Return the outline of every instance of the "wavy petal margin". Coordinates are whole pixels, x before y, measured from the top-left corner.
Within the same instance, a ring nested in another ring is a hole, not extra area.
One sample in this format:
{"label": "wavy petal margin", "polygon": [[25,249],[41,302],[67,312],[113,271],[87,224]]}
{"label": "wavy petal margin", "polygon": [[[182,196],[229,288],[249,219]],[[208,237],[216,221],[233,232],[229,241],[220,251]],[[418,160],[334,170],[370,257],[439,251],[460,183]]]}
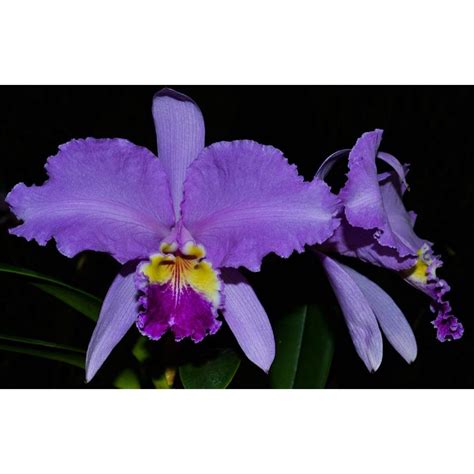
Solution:
{"label": "wavy petal margin", "polygon": [[42,185],[28,187],[21,183],[16,185],[6,198],[14,214],[25,222],[9,231],[13,234],[30,240],[34,239],[41,245],[45,245],[49,239],[54,238],[61,253],[71,258],[82,250],[91,250],[108,252],[122,263],[147,256],[157,250],[160,241],[169,231],[174,222],[171,200],[166,174],[157,158],[148,150],[121,139],[88,139],[73,140],[59,147],[59,153],[48,159],[45,168],[50,178]]}
{"label": "wavy petal margin", "polygon": [[290,164],[279,150],[247,140],[230,142],[220,142],[207,147],[190,167],[185,184],[185,196],[182,207],[183,222],[194,238],[206,248],[209,260],[217,267],[246,267],[253,271],[258,271],[264,256],[271,252],[286,258],[294,251],[302,252],[305,246],[323,242],[332,234],[339,224],[335,216],[339,208],[338,201],[325,183],[317,179],[312,182],[306,182],[298,175],[296,167]]}

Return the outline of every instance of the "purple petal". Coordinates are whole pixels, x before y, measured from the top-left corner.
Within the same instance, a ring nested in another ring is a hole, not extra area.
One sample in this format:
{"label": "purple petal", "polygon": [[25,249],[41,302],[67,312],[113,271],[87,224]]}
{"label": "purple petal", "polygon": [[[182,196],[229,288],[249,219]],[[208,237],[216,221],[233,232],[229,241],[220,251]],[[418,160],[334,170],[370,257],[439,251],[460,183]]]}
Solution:
{"label": "purple petal", "polygon": [[176,220],[179,216],[179,211],[183,193],[183,185],[188,167],[204,147],[205,126],[201,112],[197,105],[188,97],[171,89],[163,89],[154,96],[152,108],[157,138],[158,150],[158,155],[169,178]]}
{"label": "purple petal", "polygon": [[[381,129],[362,134],[349,154],[349,169],[348,178],[344,188],[340,191],[339,196],[343,202],[345,215],[348,222],[351,226],[374,231],[374,235],[379,244],[396,250],[401,257],[413,258],[413,253],[392,231],[382,199],[378,178],[376,164],[376,158],[382,135]],[[390,160],[387,156],[383,155],[385,161]]]}
{"label": "purple petal", "polygon": [[[400,178],[400,187],[402,192],[407,188],[405,177],[405,169],[396,158],[388,154],[378,151],[382,133],[381,129],[376,131],[363,134],[351,151],[349,157],[349,170],[347,182],[339,195],[344,203],[344,215],[340,226],[325,244],[324,249],[328,251],[334,251],[343,255],[355,257],[373,264],[398,271],[405,270],[413,266],[416,261],[416,250],[411,245],[398,235],[392,224],[390,212],[386,209],[379,181],[386,175],[390,176],[394,173],[377,174],[376,161],[377,157],[390,165]],[[332,154],[323,164],[318,173],[325,175],[332,166],[334,161],[340,159],[344,151]]]}
{"label": "purple petal", "polygon": [[147,256],[156,250],[160,241],[169,231],[174,222],[167,179],[160,163],[152,153],[123,139],[87,139],[73,140],[59,147],[58,154],[48,159],[46,167],[50,179],[41,186],[27,187],[22,183],[16,185],[7,197],[7,201],[18,218],[25,222],[10,231],[13,235],[21,236],[29,240],[34,239],[41,245],[45,245],[49,239],[54,238],[59,251],[70,258],[83,250],[107,251],[122,263],[130,260]]}
{"label": "purple petal", "polygon": [[377,178],[377,170],[375,160],[382,137],[382,130],[376,130],[374,131],[365,133],[359,138],[349,154],[349,169],[347,182],[341,191],[340,196],[344,203],[344,210],[348,221],[352,226],[366,229],[383,228],[386,222],[386,220],[383,209],[380,205],[381,201],[379,188]]}
{"label": "purple petal", "polygon": [[381,364],[383,352],[383,346],[381,333],[374,313],[366,297],[361,290],[341,264],[321,253],[317,252],[340,306],[344,316],[356,350],[360,358],[362,359],[369,371],[376,371]]}
{"label": "purple petal", "polygon": [[371,307],[383,332],[391,344],[395,349],[408,363],[412,363],[415,359],[417,354],[417,346],[415,337],[411,328],[402,312],[393,300],[388,294],[372,281],[349,267],[341,264],[339,264],[354,281],[365,296]]}
{"label": "purple petal", "polygon": [[391,166],[398,176],[401,186],[402,194],[408,189],[408,185],[406,180],[406,176],[408,168],[408,165],[403,165],[392,155],[388,153],[384,152],[378,152],[377,157]]}
{"label": "purple petal", "polygon": [[282,257],[288,257],[294,250],[302,252],[305,244],[321,243],[330,236],[338,225],[338,220],[333,218],[338,209],[338,201],[323,182],[317,179],[311,183],[305,182],[297,173],[296,167],[289,164],[281,152],[274,148],[246,140],[230,142],[221,142],[205,148],[189,170],[185,185],[185,196],[182,207],[183,222],[194,238],[206,248],[208,257],[216,267],[246,267],[255,272],[260,268],[262,258],[271,251]]}
{"label": "purple petal", "polygon": [[399,179],[394,173],[390,173],[386,178],[381,181],[379,186],[385,211],[391,228],[399,240],[403,241],[405,245],[411,249],[412,253],[416,254],[419,249],[424,245],[425,241],[417,236],[414,231],[414,218],[413,214],[408,212],[405,207],[402,200],[402,184]]}
{"label": "purple petal", "polygon": [[[324,180],[332,169],[335,164],[352,151],[349,149],[343,149],[335,152],[325,159],[318,169],[316,175],[320,179]],[[380,159],[388,164],[395,170],[404,186],[405,189],[409,188],[406,182],[406,176],[405,167],[393,156],[385,152],[377,152],[377,158]]]}
{"label": "purple petal", "polygon": [[402,257],[396,249],[386,246],[381,245],[375,237],[373,231],[351,226],[344,215],[341,219],[341,224],[330,238],[325,242],[321,248],[326,252],[330,253],[335,252],[344,256],[353,257],[372,264],[397,271],[404,271],[412,267],[416,263],[415,251],[411,255]]}
{"label": "purple petal", "polygon": [[86,357],[86,381],[89,382],[93,377],[114,348],[127,332],[136,320],[138,316],[137,292],[135,284],[135,278],[134,269],[130,269],[130,265],[123,268],[121,272],[116,277],[108,291],[101,310],[99,318],[89,344]]}
{"label": "purple petal", "polygon": [[266,313],[250,285],[239,271],[232,269],[223,269],[221,275],[224,282],[223,294],[225,302],[223,312],[224,317],[242,349],[249,359],[264,371],[268,373],[275,356],[275,342],[272,329]]}

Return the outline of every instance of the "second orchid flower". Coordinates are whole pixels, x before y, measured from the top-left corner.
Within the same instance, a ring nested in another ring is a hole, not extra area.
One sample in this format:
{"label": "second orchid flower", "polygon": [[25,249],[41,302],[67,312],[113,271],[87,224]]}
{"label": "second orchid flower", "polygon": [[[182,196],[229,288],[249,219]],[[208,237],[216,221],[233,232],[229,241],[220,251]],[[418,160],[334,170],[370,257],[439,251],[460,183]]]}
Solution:
{"label": "second orchid flower", "polygon": [[[395,349],[410,363],[417,357],[417,346],[413,332],[401,311],[389,295],[373,282],[353,269],[329,256],[334,253],[358,259],[397,272],[404,280],[430,297],[431,301],[430,307],[436,316],[433,322],[439,341],[459,339],[463,333],[463,326],[452,313],[445,294],[451,289],[446,281],[437,276],[436,271],[442,264],[440,257],[434,254],[431,242],[417,236],[414,231],[416,215],[406,210],[402,201],[403,195],[407,188],[406,175],[408,167],[389,154],[378,151],[383,134],[380,129],[362,135],[351,150],[342,150],[331,155],[320,167],[315,179],[325,179],[334,164],[349,152],[347,181],[337,196],[342,200],[341,224],[336,231],[325,243],[314,248],[321,261],[343,312],[357,352],[369,370],[376,371],[382,360],[382,341],[381,330]],[[378,173],[376,163],[377,159],[389,164],[390,172]]]}

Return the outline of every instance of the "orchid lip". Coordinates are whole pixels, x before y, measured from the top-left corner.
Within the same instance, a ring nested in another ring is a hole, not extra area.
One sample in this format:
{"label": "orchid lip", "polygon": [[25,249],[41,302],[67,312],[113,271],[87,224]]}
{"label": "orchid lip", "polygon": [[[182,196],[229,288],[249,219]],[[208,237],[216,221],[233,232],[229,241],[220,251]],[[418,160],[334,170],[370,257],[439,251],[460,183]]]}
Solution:
{"label": "orchid lip", "polygon": [[219,329],[221,322],[217,320],[217,312],[221,304],[221,292],[222,286],[219,275],[210,262],[205,259],[206,252],[203,246],[188,240],[183,246],[176,242],[164,242],[160,245],[160,252],[150,256],[149,260],[138,266],[137,273],[138,287],[143,293],[140,299],[142,309],[137,320],[137,326],[140,332],[151,339],[158,340],[166,331],[171,330],[178,341],[189,336],[194,342],[200,342],[207,334],[213,334]]}
{"label": "orchid lip", "polygon": [[450,287],[446,281],[438,277],[436,273],[438,268],[442,267],[442,262],[439,256],[434,255],[430,245],[426,242],[417,252],[418,258],[416,264],[409,270],[401,273],[401,276],[410,284],[423,292],[430,297],[432,301],[430,307],[431,311],[436,314],[436,318],[431,322],[437,331],[437,338],[441,342],[460,339],[464,332],[463,324],[450,312],[452,311],[450,303],[445,299],[445,295],[450,291]]}

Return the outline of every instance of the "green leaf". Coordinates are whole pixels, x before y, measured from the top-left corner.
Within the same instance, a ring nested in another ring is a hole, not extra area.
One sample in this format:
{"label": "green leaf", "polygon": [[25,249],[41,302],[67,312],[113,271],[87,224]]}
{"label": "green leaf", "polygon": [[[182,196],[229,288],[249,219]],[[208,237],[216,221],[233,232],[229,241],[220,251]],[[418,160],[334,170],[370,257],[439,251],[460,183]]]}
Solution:
{"label": "green leaf", "polygon": [[67,304],[93,321],[97,321],[102,302],[99,298],[84,291],[76,288],[43,274],[30,270],[6,264],[0,264],[0,272],[13,274],[23,276],[37,281],[29,282],[34,286],[49,294]]}
{"label": "green leaf", "polygon": [[151,355],[148,344],[148,339],[140,335],[132,349],[132,353],[139,363],[144,363],[148,359],[149,359]]}
{"label": "green leaf", "polygon": [[49,283],[41,283],[31,282],[32,285],[51,295],[70,306],[93,321],[97,321],[101,306],[101,301],[97,298],[91,295],[85,294],[79,291]]}
{"label": "green leaf", "polygon": [[274,328],[276,343],[276,356],[270,372],[270,383],[273,388],[325,388],[334,352],[334,335],[321,309],[316,305],[303,305],[292,310],[276,321]]}
{"label": "green leaf", "polygon": [[23,354],[67,363],[76,367],[84,368],[85,353],[83,350],[47,341],[0,334],[0,350]]}
{"label": "green leaf", "polygon": [[159,377],[152,378],[152,383],[156,389],[172,389],[174,382],[176,373],[176,369],[173,367],[167,367]]}
{"label": "green leaf", "polygon": [[219,350],[213,357],[198,365],[194,365],[191,363],[186,364],[179,367],[179,373],[183,386],[188,389],[199,389],[203,388],[220,389],[226,388],[230,383],[235,375],[240,364],[240,358],[235,352],[229,349]]}
{"label": "green leaf", "polygon": [[115,379],[113,383],[114,387],[121,389],[137,389],[141,388],[140,380],[138,375],[133,369],[127,368],[122,370],[119,374]]}

